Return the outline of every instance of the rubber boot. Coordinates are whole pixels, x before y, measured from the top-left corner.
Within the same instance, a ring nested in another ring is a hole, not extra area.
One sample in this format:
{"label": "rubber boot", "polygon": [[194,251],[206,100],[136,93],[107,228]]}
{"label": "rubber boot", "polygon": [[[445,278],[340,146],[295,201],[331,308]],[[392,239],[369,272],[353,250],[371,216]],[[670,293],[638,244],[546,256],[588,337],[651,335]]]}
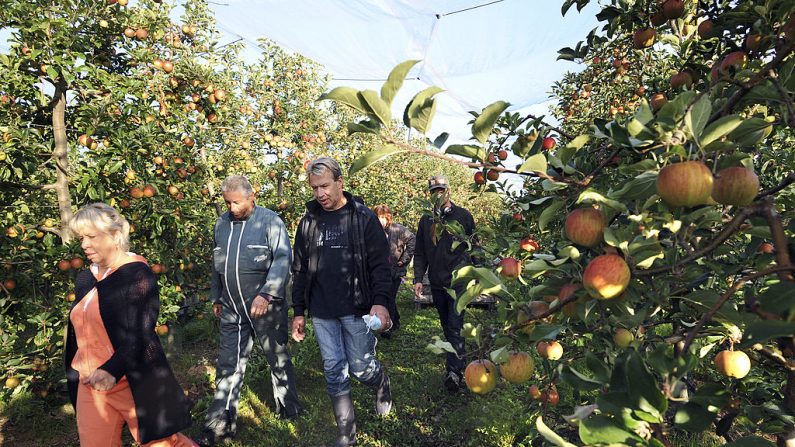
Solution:
{"label": "rubber boot", "polygon": [[380,417],[386,417],[391,411],[393,403],[392,400],[390,384],[390,380],[385,370],[382,367],[381,379],[376,389],[376,400],[375,404],[376,412]]}
{"label": "rubber boot", "polygon": [[354,445],[355,441],[356,426],[354,410],[352,399],[350,393],[338,396],[331,396],[332,406],[338,428],[339,434],[336,440],[327,447],[344,447]]}

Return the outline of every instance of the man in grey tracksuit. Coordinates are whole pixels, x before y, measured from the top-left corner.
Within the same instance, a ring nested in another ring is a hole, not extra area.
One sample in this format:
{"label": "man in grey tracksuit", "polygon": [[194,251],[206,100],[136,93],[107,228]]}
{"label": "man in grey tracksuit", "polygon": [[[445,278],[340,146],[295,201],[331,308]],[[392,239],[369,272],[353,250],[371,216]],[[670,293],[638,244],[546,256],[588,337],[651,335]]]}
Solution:
{"label": "man in grey tracksuit", "polygon": [[273,393],[278,411],[283,418],[294,418],[301,410],[295,387],[293,367],[287,347],[288,335],[287,315],[288,305],[286,298],[292,255],[288,234],[284,224],[275,212],[254,204],[253,188],[244,176],[231,176],[222,183],[222,192],[229,211],[220,216],[215,226],[214,239],[211,298],[215,315],[220,318],[220,343],[216,371],[216,392],[208,410],[200,442],[205,445],[213,445],[222,439],[235,436],[238,401],[248,358],[255,340],[263,350],[271,370]]}

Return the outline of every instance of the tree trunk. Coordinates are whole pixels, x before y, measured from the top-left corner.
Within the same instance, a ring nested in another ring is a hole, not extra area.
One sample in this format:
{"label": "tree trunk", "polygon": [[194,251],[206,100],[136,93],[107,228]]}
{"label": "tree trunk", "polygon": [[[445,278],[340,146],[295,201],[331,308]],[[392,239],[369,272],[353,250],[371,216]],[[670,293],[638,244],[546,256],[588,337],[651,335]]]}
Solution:
{"label": "tree trunk", "polygon": [[54,149],[52,154],[52,158],[55,162],[56,166],[56,179],[54,186],[58,200],[58,205],[61,223],[61,236],[63,244],[68,244],[73,237],[68,225],[72,217],[72,206],[69,188],[68,161],[68,146],[65,122],[66,96],[66,92],[64,87],[61,85],[56,87],[55,93],[56,101],[53,111],[52,122],[54,141]]}

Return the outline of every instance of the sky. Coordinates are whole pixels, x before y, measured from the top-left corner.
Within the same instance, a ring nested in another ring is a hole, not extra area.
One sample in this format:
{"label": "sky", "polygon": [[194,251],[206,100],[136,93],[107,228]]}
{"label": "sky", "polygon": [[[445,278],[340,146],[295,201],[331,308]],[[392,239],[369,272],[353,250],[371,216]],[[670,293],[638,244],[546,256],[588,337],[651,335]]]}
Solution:
{"label": "sky", "polygon": [[[567,61],[556,61],[558,49],[568,46],[573,47],[599,24],[595,18],[598,8],[595,1],[579,13],[573,7],[564,18],[560,11],[561,1],[533,0],[211,0],[210,5],[216,14],[217,23],[224,36],[223,43],[242,39],[247,45],[246,56],[254,60],[260,55],[255,41],[261,37],[269,38],[288,50],[302,54],[322,64],[332,77],[331,88],[341,85],[378,91],[392,68],[400,62],[411,59],[421,60],[410,73],[393,103],[393,116],[401,117],[405,106],[416,93],[432,84],[446,89],[437,96],[437,112],[427,136],[432,140],[441,132],[451,133],[448,143],[466,143],[471,136],[468,110],[479,110],[498,99],[511,103],[509,111],[547,115],[551,85],[567,71],[576,71],[582,67]],[[0,51],[7,51],[7,31],[0,30]],[[174,8],[174,19],[179,20],[180,8]],[[508,162],[518,163],[512,157]]]}

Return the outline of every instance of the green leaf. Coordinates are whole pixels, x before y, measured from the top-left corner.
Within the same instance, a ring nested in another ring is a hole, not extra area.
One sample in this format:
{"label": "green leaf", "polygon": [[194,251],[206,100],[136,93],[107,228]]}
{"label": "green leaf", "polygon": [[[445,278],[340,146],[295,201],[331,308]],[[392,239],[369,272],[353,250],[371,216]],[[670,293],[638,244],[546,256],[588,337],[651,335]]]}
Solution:
{"label": "green leaf", "polygon": [[736,150],[739,146],[735,143],[730,141],[722,140],[717,140],[701,147],[704,153],[719,152],[728,152]]}
{"label": "green leaf", "polygon": [[540,232],[544,232],[548,223],[555,217],[558,216],[558,211],[564,206],[564,202],[562,200],[556,199],[548,206],[544,210],[540,215],[538,224]]}
{"label": "green leaf", "polygon": [[699,140],[701,147],[703,148],[733,131],[742,123],[743,119],[738,115],[727,115],[716,120],[707,126],[701,134]]}
{"label": "green leaf", "polygon": [[701,432],[709,428],[716,416],[714,413],[712,413],[700,405],[690,402],[688,402],[677,410],[674,418],[674,422],[676,426],[687,431],[695,433]]}
{"label": "green leaf", "polygon": [[529,172],[537,172],[546,173],[547,167],[547,160],[544,154],[538,153],[537,154],[530,156],[521,166],[517,171],[518,173]]}
{"label": "green leaf", "polygon": [[319,100],[330,100],[342,103],[354,109],[363,114],[368,114],[368,107],[360,96],[358,91],[350,87],[337,87],[329,92],[325,93],[320,96]]}
{"label": "green leaf", "polygon": [[744,437],[724,445],[724,447],[776,447],[776,444],[758,436],[747,436],[749,437]]}
{"label": "green leaf", "polygon": [[542,416],[538,416],[536,420],[536,428],[541,435],[549,442],[559,447],[577,447],[576,445],[568,442],[563,438],[550,429],[542,420]]}
{"label": "green leaf", "polygon": [[746,328],[740,348],[746,348],[751,346],[756,343],[763,343],[770,339],[782,337],[791,337],[795,332],[795,322],[782,321],[776,320],[769,320],[765,321],[759,321],[749,324]]}
{"label": "green leaf", "polygon": [[449,133],[445,132],[444,132],[437,136],[437,137],[432,143],[434,147],[441,149],[447,140],[449,136]]}
{"label": "green leaf", "polygon": [[591,138],[590,135],[584,134],[576,137],[572,140],[565,146],[557,151],[558,152],[558,156],[563,164],[568,163],[572,156],[585,145],[589,142]]}
{"label": "green leaf", "polygon": [[626,206],[622,203],[615,200],[610,199],[606,197],[594,189],[588,188],[580,194],[576,202],[578,204],[586,201],[598,203],[619,211],[626,212],[627,210]]}
{"label": "green leaf", "polygon": [[568,365],[560,365],[559,372],[560,378],[573,387],[580,390],[589,391],[598,389],[605,384],[593,379],[576,370]]}
{"label": "green leaf", "polygon": [[627,380],[630,396],[636,404],[638,409],[651,414],[660,422],[664,413],[667,409],[667,400],[662,392],[658,388],[657,382],[637,352],[631,351],[627,363]]}
{"label": "green leaf", "polygon": [[354,160],[349,169],[348,174],[352,176],[357,172],[378,161],[391,155],[405,151],[393,145],[387,145],[379,149],[373,150]]}
{"label": "green leaf", "polygon": [[358,93],[358,95],[367,106],[369,114],[380,122],[382,125],[389,126],[391,119],[391,112],[389,107],[384,100],[382,100],[374,90],[365,90]]}
{"label": "green leaf", "polygon": [[435,86],[431,86],[417,93],[409,103],[404,111],[403,120],[405,125],[415,129],[424,134],[429,127],[435,113],[436,106],[436,102],[433,97],[444,90]]}
{"label": "green leaf", "polygon": [[388,78],[382,86],[380,95],[384,102],[390,107],[397,92],[401,87],[408,73],[420,60],[407,60],[397,65],[389,74]]}
{"label": "green leaf", "polygon": [[509,346],[504,346],[491,352],[490,353],[490,358],[492,362],[496,364],[500,364],[504,363],[508,360],[509,354]]}
{"label": "green leaf", "polygon": [[365,120],[360,122],[351,122],[347,124],[347,129],[349,134],[360,133],[367,133],[371,134],[378,135],[380,130],[380,125],[377,123],[370,120]]}
{"label": "green leaf", "polygon": [[697,142],[710,116],[712,108],[708,95],[704,94],[698,99],[686,113],[684,121],[687,129]]}
{"label": "green leaf", "polygon": [[464,157],[482,161],[485,159],[485,151],[482,147],[471,145],[449,145],[445,151],[446,154],[463,156]]}
{"label": "green leaf", "polygon": [[485,144],[498,118],[510,104],[503,101],[497,101],[483,108],[481,113],[472,125],[472,134],[481,144]]}
{"label": "green leaf", "polygon": [[432,336],[432,342],[426,345],[426,349],[436,354],[444,354],[448,353],[457,354],[457,352],[452,346],[449,342],[442,341],[439,336]]}
{"label": "green leaf", "polygon": [[795,284],[788,281],[783,281],[768,288],[757,297],[757,302],[760,303],[762,310],[779,315],[788,321],[792,315],[795,314]]}
{"label": "green leaf", "polygon": [[610,444],[617,443],[630,445],[639,444],[643,442],[642,438],[635,434],[618,425],[617,421],[606,416],[600,415],[594,415],[580,423],[579,432],[581,441],[587,444]]}
{"label": "green leaf", "polygon": [[749,146],[757,143],[755,142],[761,139],[765,129],[772,125],[764,119],[756,117],[751,118],[745,119],[732,131],[728,134],[728,138],[743,146]]}

